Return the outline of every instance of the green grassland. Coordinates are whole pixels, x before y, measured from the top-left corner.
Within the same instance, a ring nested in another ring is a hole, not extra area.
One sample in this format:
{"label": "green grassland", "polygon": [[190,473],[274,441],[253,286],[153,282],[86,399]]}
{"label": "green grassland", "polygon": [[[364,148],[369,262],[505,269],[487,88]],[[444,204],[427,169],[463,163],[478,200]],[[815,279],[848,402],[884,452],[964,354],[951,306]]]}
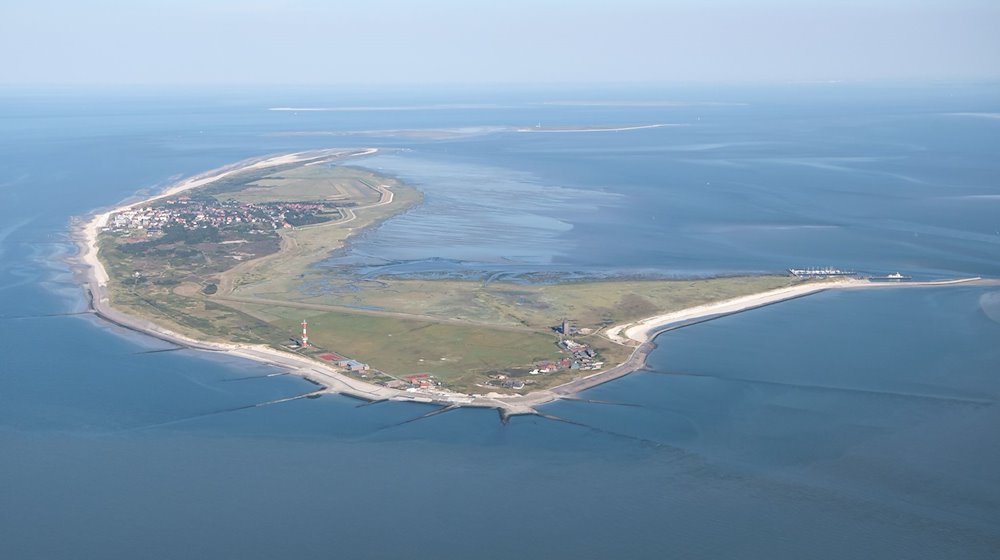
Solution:
{"label": "green grassland", "polygon": [[577,328],[597,329],[666,312],[792,285],[800,281],[786,276],[756,276],[685,280],[622,280],[543,284],[526,284],[445,280],[419,280],[382,278],[377,282],[352,282],[349,278],[330,282],[336,289],[313,295],[288,289],[282,299],[293,302],[384,310],[415,315],[503,326],[546,329],[566,318]]}
{"label": "green grassland", "polygon": [[398,377],[416,373],[432,373],[449,388],[466,392],[486,392],[483,384],[491,373],[518,376],[529,384],[526,389],[550,388],[591,372],[568,370],[536,376],[524,376],[535,363],[566,357],[556,344],[563,338],[552,329],[565,318],[584,333],[571,338],[592,347],[608,367],[624,361],[632,350],[603,338],[601,328],[658,314],[791,285],[797,280],[779,275],[688,280],[611,281],[540,285],[441,280],[403,280],[384,278],[377,282],[362,282],[351,293],[309,297],[296,290],[279,299],[279,294],[267,294],[273,299],[251,298],[226,303],[269,324],[283,328],[288,337],[298,332],[302,319],[309,320],[310,341],[322,349],[353,357]]}
{"label": "green grassland", "polygon": [[428,373],[445,382],[449,388],[470,392],[487,392],[476,383],[485,380],[487,374],[519,368],[527,370],[537,361],[556,359],[560,356],[556,334],[526,330],[507,330],[474,325],[449,324],[421,320],[343,312],[325,312],[287,307],[243,304],[247,312],[290,335],[298,333],[303,319],[308,320],[312,353],[333,352],[363,360],[374,368],[398,378],[411,374]]}
{"label": "green grassland", "polygon": [[375,183],[383,183],[387,180],[360,168],[344,166],[330,167],[322,165],[299,165],[284,168],[279,171],[245,177],[250,181],[232,181],[223,186],[210,187],[205,193],[220,201],[233,200],[246,203],[289,202],[315,202],[338,203],[348,206],[361,206],[379,201],[379,193],[370,186]]}
{"label": "green grassland", "polygon": [[[136,235],[102,234],[100,255],[112,279],[108,291],[115,306],[188,335],[213,340],[284,345],[299,334],[301,320],[309,320],[312,348],[305,353],[335,352],[365,362],[393,377],[419,373],[433,374],[448,388],[474,393],[498,390],[484,385],[489,375],[501,373],[525,380],[526,390],[550,387],[592,372],[575,370],[528,376],[535,363],[566,357],[552,328],[566,318],[582,333],[572,338],[593,348],[608,367],[624,360],[631,350],[602,338],[600,328],[661,313],[794,284],[795,279],[775,276],[660,281],[646,280],[533,284],[523,283],[382,278],[375,282],[335,276],[310,266],[344,245],[351,236],[421,202],[421,193],[397,180],[356,167],[302,164],[240,174],[182,194],[188,198],[246,203],[319,202],[336,208],[334,217],[322,223],[264,232],[225,230],[209,235],[163,237],[135,247]],[[333,290],[309,294],[301,286],[320,275]]]}

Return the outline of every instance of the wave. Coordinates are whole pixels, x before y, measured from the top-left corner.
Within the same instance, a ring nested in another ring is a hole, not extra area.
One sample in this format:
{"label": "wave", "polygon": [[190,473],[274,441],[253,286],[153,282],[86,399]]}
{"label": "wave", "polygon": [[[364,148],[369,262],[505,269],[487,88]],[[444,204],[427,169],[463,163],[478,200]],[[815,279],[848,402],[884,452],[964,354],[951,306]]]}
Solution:
{"label": "wave", "polygon": [[960,195],[944,197],[935,197],[940,200],[968,200],[972,201],[991,200],[1000,200],[1000,194],[978,194],[974,195]]}
{"label": "wave", "polygon": [[944,115],[948,116],[971,117],[985,119],[996,120],[1000,120],[1000,113],[994,112],[956,112],[952,113],[944,113]]}
{"label": "wave", "polygon": [[516,108],[516,106],[496,104],[430,104],[426,105],[398,105],[376,106],[351,106],[329,107],[271,107],[266,110],[281,112],[367,112],[390,111],[448,110],[463,109],[503,109]]}
{"label": "wave", "polygon": [[686,124],[670,123],[658,123],[656,124],[637,125],[613,127],[585,127],[575,128],[571,127],[549,128],[538,127],[524,128],[519,128],[515,131],[522,133],[565,133],[596,132],[618,132],[670,127],[690,126]]}
{"label": "wave", "polygon": [[690,102],[668,101],[607,101],[566,100],[562,101],[553,101],[543,102],[542,105],[553,106],[576,107],[635,107],[640,108],[647,107],[651,108],[664,107],[738,107],[749,106],[749,103],[737,102]]}
{"label": "wave", "polygon": [[317,137],[340,136],[356,136],[390,138],[443,139],[453,139],[478,136],[513,131],[514,129],[509,127],[487,126],[475,126],[471,127],[439,128],[389,129],[381,129],[337,131],[284,131],[271,133],[266,136],[273,137]]}
{"label": "wave", "polygon": [[843,226],[831,224],[723,224],[719,225],[706,227],[705,230],[712,233],[764,232],[773,231],[820,230],[838,229]]}

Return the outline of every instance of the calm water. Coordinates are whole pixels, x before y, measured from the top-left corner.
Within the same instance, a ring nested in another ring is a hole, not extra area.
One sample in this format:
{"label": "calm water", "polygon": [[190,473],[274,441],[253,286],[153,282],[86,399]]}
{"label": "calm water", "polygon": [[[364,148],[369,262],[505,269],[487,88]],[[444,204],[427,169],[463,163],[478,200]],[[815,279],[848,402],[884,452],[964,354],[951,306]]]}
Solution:
{"label": "calm water", "polygon": [[[424,189],[427,203],[371,232],[325,266],[354,266],[366,273],[545,272],[680,275],[765,271],[816,264],[931,277],[1000,274],[1000,162],[1000,89],[993,86],[886,88],[826,86],[774,90],[548,91],[409,96],[315,91],[205,94],[5,92],[0,97],[0,504],[0,558],[326,558],[330,557],[745,558],[992,558],[1000,554],[1000,290],[969,288],[823,294],[683,329],[660,337],[649,370],[592,390],[588,402],[561,402],[545,408],[556,419],[518,418],[503,426],[493,411],[463,410],[422,419],[432,406],[364,403],[339,397],[254,406],[310,391],[310,384],[265,366],[183,351],[76,314],[86,306],[60,259],[73,251],[65,236],[68,218],[186,175],[255,155],[319,147],[373,145],[397,148],[364,164],[397,174]],[[687,125],[618,133],[517,133],[508,129],[539,124],[547,127],[671,123]],[[393,111],[279,112],[273,106],[381,106]],[[437,140],[398,131],[428,128],[452,130]]]}

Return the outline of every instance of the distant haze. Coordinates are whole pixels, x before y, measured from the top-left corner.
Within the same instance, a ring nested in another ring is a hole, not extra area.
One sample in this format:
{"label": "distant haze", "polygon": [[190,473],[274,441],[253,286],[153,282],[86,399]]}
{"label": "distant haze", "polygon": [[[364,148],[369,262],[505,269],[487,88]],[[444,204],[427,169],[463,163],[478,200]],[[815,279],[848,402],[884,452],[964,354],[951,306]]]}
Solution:
{"label": "distant haze", "polygon": [[994,0],[705,0],[508,0],[504,2],[376,0],[349,2],[310,0],[92,0],[0,0],[0,84],[353,84],[607,82],[770,82],[852,80],[1000,79],[1000,1]]}

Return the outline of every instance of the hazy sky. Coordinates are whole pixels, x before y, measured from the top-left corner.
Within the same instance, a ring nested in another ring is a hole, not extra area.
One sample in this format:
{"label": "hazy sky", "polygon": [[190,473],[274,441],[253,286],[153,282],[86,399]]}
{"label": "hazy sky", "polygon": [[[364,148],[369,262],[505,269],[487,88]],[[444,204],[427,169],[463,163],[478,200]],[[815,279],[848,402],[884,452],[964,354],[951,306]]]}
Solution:
{"label": "hazy sky", "polygon": [[898,79],[1000,79],[1000,0],[492,0],[410,0],[321,1],[317,0],[0,0],[0,84],[259,84],[558,82],[786,81]]}

